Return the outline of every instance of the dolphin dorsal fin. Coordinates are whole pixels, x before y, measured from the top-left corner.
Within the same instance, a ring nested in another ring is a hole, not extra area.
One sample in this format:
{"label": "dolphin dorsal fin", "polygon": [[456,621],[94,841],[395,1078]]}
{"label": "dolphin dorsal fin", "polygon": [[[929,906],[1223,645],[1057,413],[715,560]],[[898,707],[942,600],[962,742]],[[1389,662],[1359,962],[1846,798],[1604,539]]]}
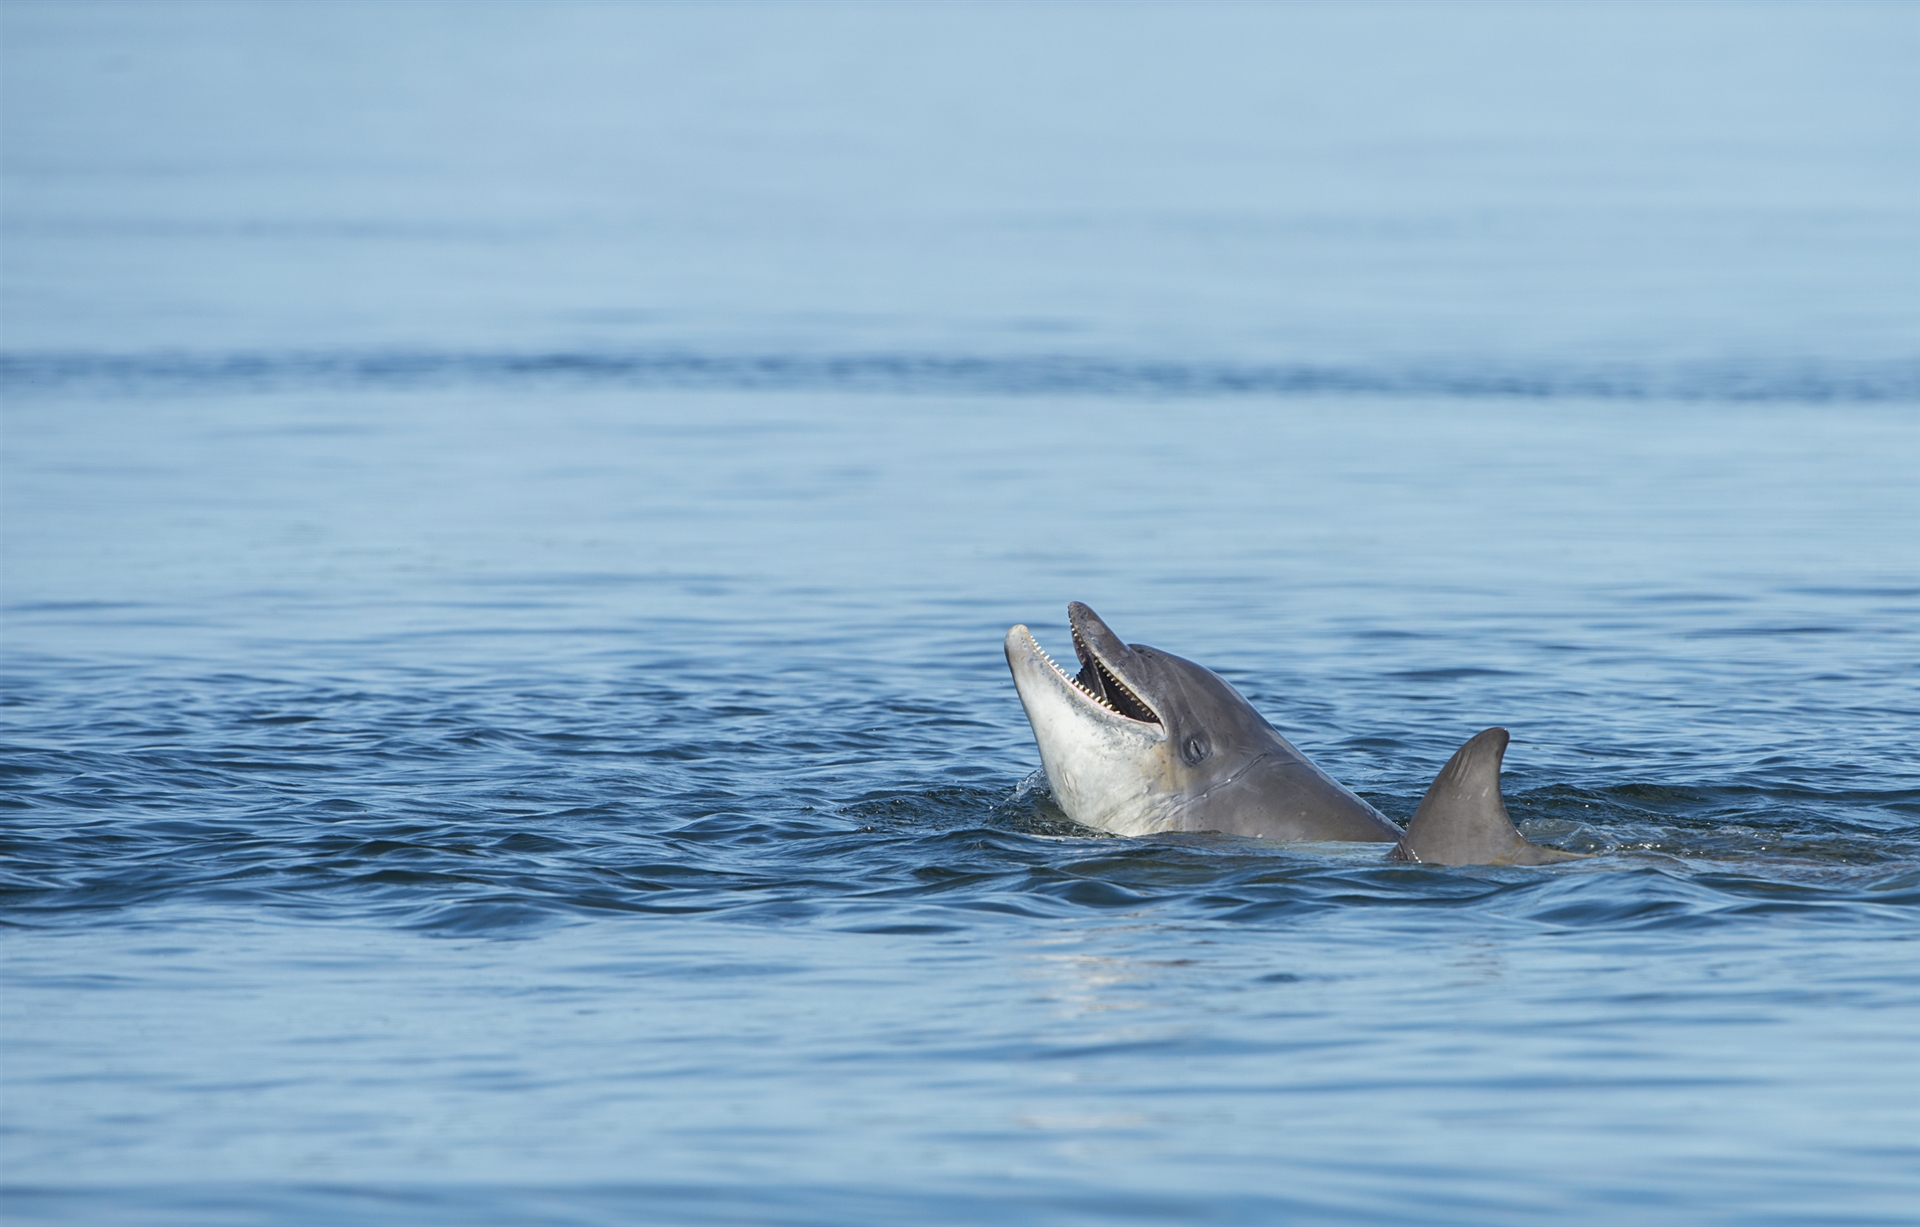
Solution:
{"label": "dolphin dorsal fin", "polygon": [[1501,765],[1510,737],[1506,729],[1494,726],[1469,739],[1441,769],[1408,824],[1402,838],[1389,855],[1392,860],[1450,865],[1493,864],[1537,864],[1577,858],[1580,854],[1535,845],[1519,834],[1506,810],[1499,783]]}

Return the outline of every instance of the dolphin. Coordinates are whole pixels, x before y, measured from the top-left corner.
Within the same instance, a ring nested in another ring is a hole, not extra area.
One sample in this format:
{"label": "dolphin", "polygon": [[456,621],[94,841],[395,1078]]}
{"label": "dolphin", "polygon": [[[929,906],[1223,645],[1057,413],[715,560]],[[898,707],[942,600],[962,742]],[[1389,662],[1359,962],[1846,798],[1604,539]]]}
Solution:
{"label": "dolphin", "polygon": [[1540,864],[1580,855],[1532,844],[1518,834],[1504,808],[1497,779],[1509,734],[1492,728],[1468,741],[1442,770],[1405,831],[1321,770],[1285,739],[1228,682],[1203,666],[1148,646],[1125,644],[1090,607],[1073,601],[1067,613],[1080,672],[1071,677],[1042,649],[1024,624],[1012,627],[1005,639],[1005,654],[1055,798],[1069,817],[1083,825],[1130,836],[1172,831],[1213,832],[1279,840],[1367,841],[1394,844],[1392,859],[1427,864]]}
{"label": "dolphin", "polygon": [[1505,728],[1492,727],[1470,738],[1440,770],[1388,858],[1396,861],[1453,865],[1479,864],[1536,865],[1582,858],[1586,855],[1532,843],[1519,834],[1505,808],[1499,784],[1500,767],[1511,736]]}

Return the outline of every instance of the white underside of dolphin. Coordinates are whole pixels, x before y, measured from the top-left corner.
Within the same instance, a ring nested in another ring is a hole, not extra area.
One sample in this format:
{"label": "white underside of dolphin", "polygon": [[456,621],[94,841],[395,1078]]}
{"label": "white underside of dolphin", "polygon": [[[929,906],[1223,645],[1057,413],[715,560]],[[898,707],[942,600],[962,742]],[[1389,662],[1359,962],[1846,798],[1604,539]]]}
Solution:
{"label": "white underside of dolphin", "polygon": [[1226,681],[1204,667],[1144,645],[1125,645],[1090,608],[1075,601],[1068,609],[1079,673],[1071,677],[1051,659],[1024,625],[1012,627],[1004,641],[1007,659],[1056,801],[1068,816],[1084,825],[1131,837],[1167,831],[1214,831],[1257,838],[1391,842],[1394,860],[1439,864],[1539,864],[1580,855],[1530,843],[1520,836],[1506,813],[1497,781],[1508,734],[1492,728],[1470,740],[1443,769],[1405,831],[1327,775],[1290,744]]}

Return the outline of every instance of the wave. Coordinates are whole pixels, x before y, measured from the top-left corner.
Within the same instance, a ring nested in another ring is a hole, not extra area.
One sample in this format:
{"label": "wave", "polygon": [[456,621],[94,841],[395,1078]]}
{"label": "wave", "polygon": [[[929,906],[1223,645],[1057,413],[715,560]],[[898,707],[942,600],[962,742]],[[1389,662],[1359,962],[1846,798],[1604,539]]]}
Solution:
{"label": "wave", "polygon": [[1642,364],[1412,362],[1397,364],[1191,362],[1066,355],[970,355],[908,352],[802,353],[703,352],[683,349],[491,352],[411,349],[350,351],[125,352],[44,351],[0,353],[0,389],[15,393],[152,394],[313,388],[375,389],[528,383],[728,390],[867,392],[1019,396],[1274,397],[1356,395],[1405,397],[1851,403],[1920,402],[1920,359],[1851,362],[1819,359]]}
{"label": "wave", "polygon": [[1599,856],[1555,870],[1411,867],[1387,862],[1379,845],[1274,845],[1202,834],[1123,840],[1076,826],[1054,807],[1042,781],[885,790],[800,812],[708,794],[693,804],[652,805],[629,798],[511,813],[502,799],[384,796],[366,804],[288,795],[209,815],[178,779],[166,788],[125,762],[41,754],[0,807],[0,930],[57,927],[194,902],[292,916],[350,918],[445,934],[512,936],[582,919],[705,915],[876,932],[947,932],[1010,920],[1146,912],[1210,922],[1265,924],[1336,909],[1469,910],[1551,926],[1631,928],[1716,926],[1784,914],[1839,924],[1911,926],[1920,897],[1912,829],[1867,830],[1763,799],[1736,826],[1701,800],[1655,815],[1598,792],[1573,815],[1565,789],[1519,800],[1528,834]]}

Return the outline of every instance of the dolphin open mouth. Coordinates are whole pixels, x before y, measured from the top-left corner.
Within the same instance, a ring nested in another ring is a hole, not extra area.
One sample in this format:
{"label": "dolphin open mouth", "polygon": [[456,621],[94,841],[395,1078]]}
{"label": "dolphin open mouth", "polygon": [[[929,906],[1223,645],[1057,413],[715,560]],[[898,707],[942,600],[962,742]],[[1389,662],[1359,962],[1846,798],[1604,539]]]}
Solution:
{"label": "dolphin open mouth", "polygon": [[1158,714],[1096,653],[1083,636],[1078,625],[1071,625],[1074,648],[1083,668],[1078,676],[1069,679],[1077,688],[1111,711],[1128,719],[1144,723],[1162,724]]}
{"label": "dolphin open mouth", "polygon": [[1090,644],[1077,624],[1072,624],[1072,640],[1081,669],[1077,676],[1068,674],[1028,632],[1023,638],[1060,679],[1103,710],[1128,720],[1158,727],[1163,723],[1157,712],[1124,680],[1116,666],[1107,662]]}

